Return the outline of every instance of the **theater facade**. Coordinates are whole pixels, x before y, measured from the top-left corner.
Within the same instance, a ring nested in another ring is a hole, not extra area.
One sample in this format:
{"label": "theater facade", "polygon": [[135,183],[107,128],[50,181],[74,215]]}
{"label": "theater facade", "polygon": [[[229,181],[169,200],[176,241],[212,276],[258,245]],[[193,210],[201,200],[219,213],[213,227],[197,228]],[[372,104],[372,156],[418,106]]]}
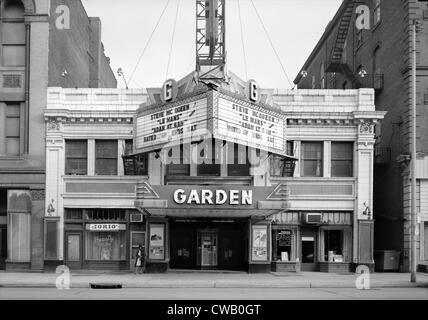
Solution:
{"label": "theater facade", "polygon": [[212,270],[237,270],[251,272],[289,271],[315,271],[332,272],[353,271],[358,264],[373,267],[373,163],[374,127],[384,116],[384,112],[375,111],[373,90],[279,90],[259,88],[255,81],[244,81],[232,73],[228,74],[227,81],[208,84],[197,81],[195,72],[178,81],[168,79],[162,87],[142,90],[106,89],[74,89],[50,88],[45,116],[47,164],[45,234],[45,268],[65,263],[73,269],[133,270],[136,247],[142,244],[147,256],[147,272],[165,272],[171,269]]}

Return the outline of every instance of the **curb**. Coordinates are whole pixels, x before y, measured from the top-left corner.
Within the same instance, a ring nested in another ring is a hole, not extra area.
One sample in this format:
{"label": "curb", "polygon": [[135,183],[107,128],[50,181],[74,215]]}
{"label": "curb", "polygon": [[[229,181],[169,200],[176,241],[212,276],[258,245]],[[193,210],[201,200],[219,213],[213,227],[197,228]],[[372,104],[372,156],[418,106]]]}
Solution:
{"label": "curb", "polygon": [[[124,284],[117,283],[117,285],[121,285],[123,289],[152,288],[221,288],[225,289],[242,288],[255,288],[278,289],[290,289],[305,288],[310,289],[331,288],[356,289],[355,287],[347,284],[342,285],[316,284],[311,283],[303,284],[288,284],[290,285],[278,284],[273,285],[253,284],[243,285],[237,284],[238,285],[216,284],[217,283],[203,285],[199,284],[192,285],[188,284],[177,285],[171,284],[166,285],[152,284],[140,285]],[[428,288],[428,282],[423,284],[386,284],[372,285],[369,289],[399,288]],[[56,285],[49,283],[43,283],[39,284],[6,284],[0,285],[0,288],[50,288],[55,289]],[[95,283],[80,283],[74,285],[70,283],[70,289],[79,288],[85,288],[89,289]]]}

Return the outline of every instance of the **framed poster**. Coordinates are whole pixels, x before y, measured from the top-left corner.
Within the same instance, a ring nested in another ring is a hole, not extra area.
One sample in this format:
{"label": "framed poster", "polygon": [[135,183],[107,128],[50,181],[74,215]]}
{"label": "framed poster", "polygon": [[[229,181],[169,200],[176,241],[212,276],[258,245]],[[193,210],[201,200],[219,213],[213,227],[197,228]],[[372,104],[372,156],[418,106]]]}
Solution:
{"label": "framed poster", "polygon": [[149,259],[158,260],[164,260],[164,251],[165,253],[164,246],[165,239],[164,237],[165,225],[163,224],[151,224],[150,226],[149,241]]}
{"label": "framed poster", "polygon": [[255,261],[267,261],[268,259],[268,254],[267,231],[267,226],[265,225],[253,225],[252,228],[252,260]]}

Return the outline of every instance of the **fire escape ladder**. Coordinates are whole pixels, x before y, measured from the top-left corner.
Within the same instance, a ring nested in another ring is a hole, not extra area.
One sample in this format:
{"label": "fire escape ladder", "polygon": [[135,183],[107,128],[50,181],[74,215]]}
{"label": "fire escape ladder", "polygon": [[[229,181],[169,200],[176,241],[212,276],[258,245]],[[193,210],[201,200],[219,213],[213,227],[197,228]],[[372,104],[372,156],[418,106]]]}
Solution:
{"label": "fire escape ladder", "polygon": [[355,6],[357,2],[356,0],[345,0],[345,8],[341,17],[337,31],[336,38],[335,42],[333,46],[329,57],[329,61],[327,61],[326,66],[325,72],[334,72],[341,73],[346,71],[342,67],[343,64],[345,64],[342,56],[344,49],[345,42],[347,37],[353,14]]}

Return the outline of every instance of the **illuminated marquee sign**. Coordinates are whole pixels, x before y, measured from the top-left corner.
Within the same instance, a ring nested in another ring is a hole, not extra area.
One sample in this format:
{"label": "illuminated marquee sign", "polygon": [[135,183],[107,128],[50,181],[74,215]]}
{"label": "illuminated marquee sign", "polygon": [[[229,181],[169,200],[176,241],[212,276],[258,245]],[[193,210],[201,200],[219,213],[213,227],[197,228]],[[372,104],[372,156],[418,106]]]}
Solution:
{"label": "illuminated marquee sign", "polygon": [[207,133],[207,99],[205,98],[199,100],[154,111],[137,117],[136,124],[136,149],[149,148],[153,146],[162,144],[177,140],[199,136]]}
{"label": "illuminated marquee sign", "polygon": [[227,140],[233,139],[238,143],[252,147],[271,150],[281,153],[285,153],[285,119],[278,114],[254,106],[250,104],[238,103],[219,97],[218,106],[218,118],[217,135],[223,137]]}

